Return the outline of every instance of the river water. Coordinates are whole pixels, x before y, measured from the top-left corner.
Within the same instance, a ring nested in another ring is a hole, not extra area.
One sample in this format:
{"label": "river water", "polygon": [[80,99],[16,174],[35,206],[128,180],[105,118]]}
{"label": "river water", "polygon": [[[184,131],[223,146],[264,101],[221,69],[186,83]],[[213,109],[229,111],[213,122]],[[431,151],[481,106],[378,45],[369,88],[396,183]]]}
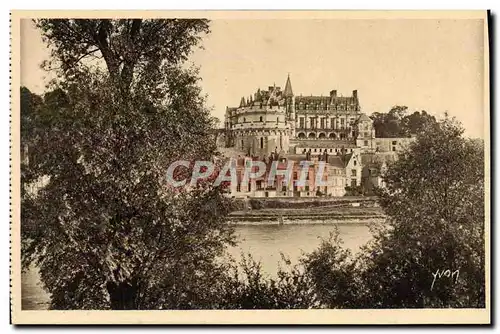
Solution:
{"label": "river water", "polygon": [[[238,261],[242,253],[246,254],[250,253],[254,259],[261,262],[264,271],[271,276],[276,273],[281,257],[280,252],[287,256],[294,264],[304,252],[311,252],[319,246],[322,238],[327,239],[330,233],[338,229],[345,246],[355,252],[372,237],[367,224],[348,223],[328,224],[308,224],[262,225],[237,225],[235,231],[239,240],[239,245],[230,249],[228,253]],[[26,310],[46,309],[49,301],[47,293],[42,289],[37,271],[34,269],[22,274],[22,308]]]}

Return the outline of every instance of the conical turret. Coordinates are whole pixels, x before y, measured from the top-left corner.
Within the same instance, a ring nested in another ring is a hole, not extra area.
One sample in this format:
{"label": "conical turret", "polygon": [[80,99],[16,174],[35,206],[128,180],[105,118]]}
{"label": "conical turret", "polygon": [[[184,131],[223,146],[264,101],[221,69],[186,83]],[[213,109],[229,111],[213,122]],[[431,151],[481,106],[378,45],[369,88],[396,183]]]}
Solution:
{"label": "conical turret", "polygon": [[240,103],[240,107],[245,107],[246,105],[245,99],[246,98],[242,97]]}

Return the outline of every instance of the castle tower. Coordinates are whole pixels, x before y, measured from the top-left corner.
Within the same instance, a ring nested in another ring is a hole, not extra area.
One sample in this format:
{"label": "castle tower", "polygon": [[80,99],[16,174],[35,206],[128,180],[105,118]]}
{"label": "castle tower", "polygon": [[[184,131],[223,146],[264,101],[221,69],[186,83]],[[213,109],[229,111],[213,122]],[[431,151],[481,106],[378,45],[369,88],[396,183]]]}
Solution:
{"label": "castle tower", "polygon": [[356,122],[356,133],[357,131],[356,142],[357,146],[362,148],[364,151],[368,151],[373,150],[374,146],[375,130],[373,126],[373,121],[365,114],[362,112]]}
{"label": "castle tower", "polygon": [[294,96],[291,83],[290,77],[289,73],[288,75],[284,91],[285,103],[286,111],[289,122],[290,120],[291,132],[291,138],[295,137],[295,113]]}

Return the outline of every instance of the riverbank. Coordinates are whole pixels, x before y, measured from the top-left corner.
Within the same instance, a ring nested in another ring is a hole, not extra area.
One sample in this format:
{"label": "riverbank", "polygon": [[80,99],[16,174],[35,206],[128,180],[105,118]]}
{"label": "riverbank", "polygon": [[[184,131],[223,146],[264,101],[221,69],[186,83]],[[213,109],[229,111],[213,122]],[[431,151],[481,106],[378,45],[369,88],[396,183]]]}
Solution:
{"label": "riverbank", "polygon": [[366,223],[381,222],[385,220],[385,216],[382,210],[378,205],[375,198],[343,197],[339,198],[293,198],[271,199],[246,199],[244,203],[239,205],[239,209],[232,212],[229,216],[230,221],[235,224],[307,224],[313,222],[316,224],[337,223]]}

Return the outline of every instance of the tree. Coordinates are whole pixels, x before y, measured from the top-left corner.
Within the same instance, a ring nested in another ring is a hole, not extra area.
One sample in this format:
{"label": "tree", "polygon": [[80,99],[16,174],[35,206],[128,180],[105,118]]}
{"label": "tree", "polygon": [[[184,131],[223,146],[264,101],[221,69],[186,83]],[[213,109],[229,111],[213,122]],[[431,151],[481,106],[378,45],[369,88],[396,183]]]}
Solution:
{"label": "tree", "polygon": [[407,108],[406,106],[395,106],[387,113],[374,113],[371,117],[373,121],[373,125],[375,129],[375,136],[381,138],[385,138],[402,137],[401,120],[404,116],[406,112]]}
{"label": "tree", "polygon": [[[381,251],[380,255],[374,257],[371,265],[365,271],[366,279],[372,279],[374,275],[381,276],[385,273],[384,279],[395,279],[398,284],[374,293],[383,302],[402,307],[484,307],[485,269],[484,244],[484,148],[469,139],[463,138],[463,128],[453,120],[447,118],[437,124],[429,127],[419,136],[409,151],[405,153],[390,167],[385,175],[386,188],[381,192],[381,204],[391,221],[392,230],[380,238],[380,248],[371,250]],[[459,270],[459,280],[445,278],[435,281],[433,273],[438,271]],[[394,272],[380,271],[386,266],[398,269]]]}
{"label": "tree", "polygon": [[[25,195],[22,204],[22,256],[25,267],[34,262],[40,270],[42,282],[52,297],[51,309],[107,309],[206,308],[214,302],[216,291],[212,283],[227,270],[218,261],[226,245],[233,242],[232,230],[224,220],[231,202],[223,196],[223,189],[203,183],[190,188],[170,189],[165,182],[167,167],[175,160],[211,160],[215,152],[215,143],[210,139],[214,123],[197,83],[198,75],[196,69],[184,69],[182,62],[200,39],[200,33],[208,31],[208,22],[204,20],[40,20],[36,22],[47,42],[53,46],[52,63],[59,63],[59,80],[43,98],[43,102],[29,126],[28,140],[34,158],[26,167],[23,182],[34,182],[43,176],[48,182]],[[106,67],[85,59],[90,57],[104,59]],[[29,112],[24,103],[22,114]]]}
{"label": "tree", "polygon": [[430,115],[424,110],[420,112],[416,111],[413,114],[407,115],[402,119],[402,126],[404,134],[408,137],[408,136],[415,135],[424,131],[426,127],[427,127],[437,122],[434,116]]}
{"label": "tree", "polygon": [[307,269],[306,274],[310,275],[323,304],[335,307],[378,308],[485,307],[484,160],[484,146],[482,142],[463,138],[463,129],[453,120],[447,118],[424,129],[407,151],[400,154],[399,159],[389,165],[384,177],[386,188],[380,190],[380,203],[388,217],[387,225],[378,227],[374,241],[364,247],[358,257],[348,257],[339,249],[336,242],[325,243],[306,258]]}
{"label": "tree", "polygon": [[416,111],[412,114],[407,115],[408,108],[405,106],[395,106],[387,113],[374,113],[370,116],[373,121],[373,125],[375,129],[375,135],[379,138],[386,138],[409,137],[421,133],[427,127],[437,122],[434,116],[430,115],[425,111]]}

